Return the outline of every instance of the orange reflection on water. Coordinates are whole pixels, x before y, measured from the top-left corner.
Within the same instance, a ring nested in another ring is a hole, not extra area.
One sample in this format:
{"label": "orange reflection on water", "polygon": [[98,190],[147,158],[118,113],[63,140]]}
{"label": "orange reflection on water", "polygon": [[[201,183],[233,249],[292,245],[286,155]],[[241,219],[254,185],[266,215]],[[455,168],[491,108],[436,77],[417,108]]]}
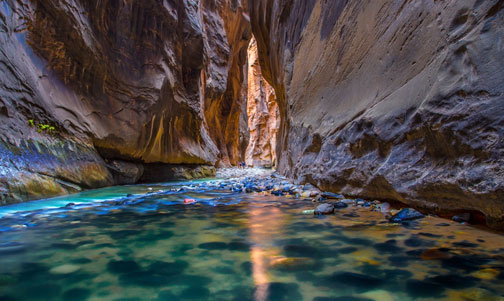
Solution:
{"label": "orange reflection on water", "polygon": [[273,242],[276,237],[283,234],[284,225],[286,224],[285,216],[279,208],[276,208],[266,203],[259,204],[255,203],[249,211],[249,238],[253,244],[251,251],[251,259],[253,278],[256,289],[254,296],[254,300],[261,301],[266,299],[268,295],[269,284],[272,280],[269,271],[269,267],[272,260],[280,256],[281,251],[273,246]]}

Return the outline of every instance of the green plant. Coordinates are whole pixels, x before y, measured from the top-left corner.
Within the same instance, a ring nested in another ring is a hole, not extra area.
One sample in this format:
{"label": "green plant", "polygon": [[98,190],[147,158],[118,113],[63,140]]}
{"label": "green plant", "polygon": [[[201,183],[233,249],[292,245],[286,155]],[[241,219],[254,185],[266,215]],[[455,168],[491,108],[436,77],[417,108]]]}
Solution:
{"label": "green plant", "polygon": [[35,126],[34,121],[35,120],[30,120],[32,119],[28,120],[29,125],[32,127],[34,127]]}
{"label": "green plant", "polygon": [[45,131],[45,132],[52,133],[55,131],[55,127],[48,124],[38,124],[38,128],[37,132],[41,133]]}
{"label": "green plant", "polygon": [[43,132],[43,131],[48,129],[51,126],[47,124],[39,124],[38,126],[39,130],[38,131],[39,133]]}

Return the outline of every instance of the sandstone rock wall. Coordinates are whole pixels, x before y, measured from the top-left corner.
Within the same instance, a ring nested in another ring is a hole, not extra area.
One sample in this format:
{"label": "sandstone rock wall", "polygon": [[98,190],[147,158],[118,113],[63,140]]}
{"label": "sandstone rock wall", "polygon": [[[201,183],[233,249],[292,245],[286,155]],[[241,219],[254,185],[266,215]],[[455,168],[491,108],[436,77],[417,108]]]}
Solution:
{"label": "sandstone rock wall", "polygon": [[271,167],[276,164],[276,139],[280,121],[279,118],[279,111],[274,90],[263,78],[259,61],[256,41],[252,37],[248,50],[248,87],[247,106],[248,126],[250,134],[249,143],[246,152],[245,161],[248,166],[254,166]]}
{"label": "sandstone rock wall", "polygon": [[[250,34],[246,4],[239,0],[169,1],[145,0],[9,0],[0,2],[0,125],[3,157],[0,166],[0,191],[4,202],[36,198],[80,189],[115,184],[119,178],[129,182],[138,178],[142,168],[115,168],[114,159],[137,163],[202,164],[228,164],[241,160],[247,144],[243,120],[245,112],[241,102],[246,96],[244,87],[246,52]],[[38,132],[38,125],[54,129]],[[122,170],[127,174],[117,176],[117,170]]]}
{"label": "sandstone rock wall", "polygon": [[300,1],[278,0],[249,0],[252,28],[257,41],[264,77],[275,87],[282,119],[277,150],[279,171],[300,181],[308,181],[324,189],[375,199],[395,199],[411,205],[440,211],[457,209],[482,211],[486,216],[488,224],[496,228],[504,228],[504,128],[504,9],[504,1],[455,0],[447,1],[392,1],[388,0],[368,1],[347,0],[343,1],[308,0]]}

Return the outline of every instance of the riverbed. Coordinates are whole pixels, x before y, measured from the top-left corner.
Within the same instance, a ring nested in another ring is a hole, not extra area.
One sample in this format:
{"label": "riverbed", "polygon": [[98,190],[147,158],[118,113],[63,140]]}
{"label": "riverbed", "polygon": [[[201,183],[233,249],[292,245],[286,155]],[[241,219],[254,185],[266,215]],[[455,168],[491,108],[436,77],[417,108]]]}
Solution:
{"label": "riverbed", "polygon": [[293,195],[275,196],[265,192],[239,192],[231,190],[219,180],[205,180],[142,185],[120,186],[89,191],[74,195],[0,208],[0,300],[318,300],[504,300],[504,238],[501,234],[432,216],[399,224],[387,222],[382,212],[356,206],[336,210],[333,215],[319,216],[305,213],[318,205],[312,201]]}

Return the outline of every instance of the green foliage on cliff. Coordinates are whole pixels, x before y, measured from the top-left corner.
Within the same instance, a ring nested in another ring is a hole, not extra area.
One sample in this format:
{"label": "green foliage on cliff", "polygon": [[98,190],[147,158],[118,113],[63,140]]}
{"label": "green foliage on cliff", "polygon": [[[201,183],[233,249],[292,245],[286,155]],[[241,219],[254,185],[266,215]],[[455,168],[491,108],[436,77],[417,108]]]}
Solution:
{"label": "green foliage on cliff", "polygon": [[[55,127],[49,124],[45,124],[39,123],[41,124],[37,124],[37,132],[40,133],[45,132],[50,133],[54,133],[55,129]],[[30,127],[35,127],[35,123],[34,120],[30,119],[28,122]]]}

